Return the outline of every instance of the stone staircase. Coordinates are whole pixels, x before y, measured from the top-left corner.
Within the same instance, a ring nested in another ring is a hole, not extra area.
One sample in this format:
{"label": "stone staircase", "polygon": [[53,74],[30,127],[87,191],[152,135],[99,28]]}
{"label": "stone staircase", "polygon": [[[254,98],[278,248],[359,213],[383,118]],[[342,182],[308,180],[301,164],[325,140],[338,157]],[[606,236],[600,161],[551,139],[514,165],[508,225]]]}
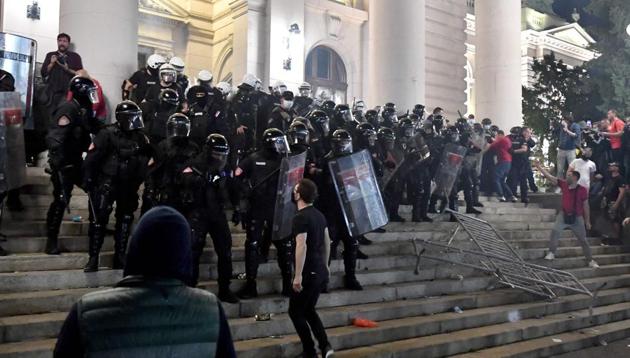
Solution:
{"label": "stone staircase", "polygon": [[[330,293],[322,295],[318,304],[319,312],[338,357],[436,357],[456,355],[470,357],[543,357],[581,349],[630,336],[630,254],[621,247],[602,245],[599,238],[589,238],[595,258],[602,267],[596,270],[587,268],[579,245],[570,232],[564,232],[556,260],[550,263],[543,260],[551,227],[555,218],[555,209],[544,209],[540,204],[500,203],[494,199],[482,198],[485,208],[479,217],[492,223],[527,261],[573,272],[591,291],[606,283],[594,302],[586,295],[569,294],[553,301],[547,301],[517,290],[499,287],[492,278],[469,269],[422,259],[420,274],[414,274],[416,260],[410,238],[447,239],[455,226],[446,215],[436,217],[437,223],[390,223],[384,233],[367,235],[375,244],[360,248],[371,257],[358,263],[358,278],[364,286],[364,292],[343,290],[343,262],[334,259],[331,266]],[[107,237],[101,257],[101,271],[87,274],[81,270],[87,259],[87,196],[75,190],[70,211],[62,225],[60,244],[64,252],[61,256],[42,255],[45,241],[45,213],[51,199],[48,178],[41,170],[30,168],[29,183],[22,198],[27,209],[20,213],[6,213],[1,231],[10,237],[2,245],[13,254],[0,259],[0,357],[50,357],[56,336],[71,305],[83,294],[112,285],[121,279],[121,271],[110,270],[112,258],[112,239]],[[280,276],[272,246],[269,262],[260,265],[258,286],[261,297],[234,305],[224,304],[239,357],[292,357],[301,352],[301,345],[287,314],[288,300],[280,295]],[[202,259],[201,287],[216,292],[216,257],[209,246]],[[233,228],[234,273],[244,272],[244,232],[239,228]],[[359,328],[352,326],[352,320],[357,317],[378,321],[377,328]],[[270,321],[255,321],[253,316],[259,313],[273,313]],[[409,218],[411,208],[402,206],[400,215]],[[235,278],[231,287],[236,290],[245,283]],[[455,240],[466,240],[465,234],[460,232]],[[82,216],[82,222],[70,221],[76,215]]]}

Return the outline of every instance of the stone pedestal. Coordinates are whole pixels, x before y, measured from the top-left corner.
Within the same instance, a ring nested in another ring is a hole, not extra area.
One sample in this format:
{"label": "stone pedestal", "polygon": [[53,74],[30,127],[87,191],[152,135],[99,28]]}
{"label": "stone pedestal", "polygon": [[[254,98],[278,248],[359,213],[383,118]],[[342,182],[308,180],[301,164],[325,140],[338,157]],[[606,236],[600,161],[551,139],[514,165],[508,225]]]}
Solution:
{"label": "stone pedestal", "polygon": [[475,4],[476,26],[476,76],[475,80],[476,102],[476,115],[479,119],[488,117],[501,128],[507,131],[513,126],[520,125],[522,121],[521,59],[521,2],[517,0],[477,0]]}
{"label": "stone pedestal", "polygon": [[121,99],[121,83],[127,78],[138,68],[137,59],[138,27],[138,2],[134,0],[117,0],[97,1],[75,0],[62,0],[60,6],[60,19],[59,23],[60,31],[67,33],[71,36],[75,51],[81,55],[84,67],[90,75],[99,81],[103,88],[104,94],[108,103],[109,115]]}
{"label": "stone pedestal", "polygon": [[425,99],[425,0],[399,0],[393,1],[369,0],[369,17],[368,83],[369,93],[368,107],[382,105],[387,102],[395,102],[400,110],[411,108],[417,103],[424,103]]}

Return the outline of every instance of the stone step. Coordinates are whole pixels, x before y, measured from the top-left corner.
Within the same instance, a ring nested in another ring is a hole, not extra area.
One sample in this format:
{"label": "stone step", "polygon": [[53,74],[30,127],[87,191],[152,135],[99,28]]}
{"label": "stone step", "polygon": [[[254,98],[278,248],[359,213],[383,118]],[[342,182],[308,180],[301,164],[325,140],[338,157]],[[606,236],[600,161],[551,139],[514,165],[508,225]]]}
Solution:
{"label": "stone step", "polygon": [[[319,313],[326,328],[345,326],[351,324],[353,318],[358,316],[377,321],[382,321],[414,316],[439,314],[451,311],[456,306],[466,311],[473,309],[498,306],[497,310],[510,311],[514,310],[513,306],[503,307],[505,305],[531,301],[532,297],[527,296],[513,290],[497,290],[492,292],[480,292],[469,294],[462,294],[437,298],[425,298],[343,306],[320,309]],[[3,331],[2,343],[23,341],[32,339],[55,338],[67,314],[62,312],[15,316],[0,318],[0,326]],[[233,318],[229,320],[233,340],[237,341],[290,334],[294,334],[294,328],[287,314],[283,313],[273,316],[270,321],[256,321],[252,318]],[[598,303],[600,305],[619,302],[630,298],[630,293],[625,287],[600,291]],[[563,301],[570,301],[575,305],[584,305],[585,295],[576,295],[562,298]],[[494,311],[493,315],[499,316],[498,311]]]}
{"label": "stone step", "polygon": [[[630,320],[624,320],[616,322],[592,326],[588,328],[559,334],[554,334],[552,338],[548,337],[543,337],[535,339],[531,339],[515,343],[464,354],[452,356],[455,358],[472,358],[501,357],[521,358],[532,357],[543,357],[554,356],[569,352],[575,352],[594,347],[607,345],[608,343],[621,340],[630,336]],[[592,357],[582,352],[580,357]]]}
{"label": "stone step", "polygon": [[[10,256],[2,258],[0,267],[5,270],[12,270],[37,266],[41,269],[45,267],[45,264],[37,265],[38,260],[55,265],[72,265],[75,270],[5,272],[0,274],[0,292],[16,292],[23,291],[106,286],[113,285],[120,277],[120,271],[102,270],[96,273],[83,273],[81,268],[87,257],[79,255],[71,255],[66,259],[64,254],[58,257],[50,257],[46,255],[27,255],[34,259],[31,263],[26,262],[18,256]],[[388,279],[414,280],[418,277],[409,277],[408,272],[386,271],[390,269],[413,266],[416,262],[416,256],[398,256],[394,255],[384,256],[376,256],[367,260],[358,260],[357,271],[363,275],[370,275],[369,281],[364,284],[386,283]],[[267,286],[265,280],[277,281],[273,275],[278,275],[278,269],[275,262],[271,261],[265,264],[261,264],[259,270],[259,290],[264,293],[276,292],[279,282],[270,282]],[[570,257],[572,262],[584,261],[581,257],[575,257],[581,254],[581,248],[575,247],[563,247],[558,250],[558,258]],[[531,249],[521,251],[522,257],[527,260],[539,260],[543,264],[548,264],[541,260],[545,253],[546,249]],[[622,247],[608,246],[593,247],[593,255],[610,254],[617,254],[622,252]],[[203,279],[209,271],[212,278],[216,277],[216,265],[202,265],[200,269]],[[337,272],[341,275],[343,271],[341,259],[331,261],[331,272]],[[234,261],[234,272],[244,271],[244,261]],[[437,266],[437,262],[429,260],[423,260],[423,265],[429,267]],[[554,265],[563,265],[563,261],[555,260]],[[339,277],[340,285],[343,278]],[[103,265],[108,264],[104,260]]]}
{"label": "stone step", "polygon": [[[41,210],[41,208],[48,208],[53,200],[52,194],[44,195],[30,194],[22,193],[20,197],[23,204],[26,208],[37,208]],[[88,199],[87,195],[73,195],[70,202],[70,206],[71,210],[76,209],[88,209]]]}
{"label": "stone step", "polygon": [[[387,231],[408,232],[418,232],[453,230],[458,224],[453,222],[422,223],[408,222],[403,223],[395,222],[390,222],[384,227]],[[502,220],[495,222],[491,222],[494,228],[499,231],[537,230],[551,230],[554,226],[554,222],[526,221],[519,220],[519,221]]]}
{"label": "stone step", "polygon": [[[548,214],[529,213],[509,214],[500,213],[498,214],[491,214],[483,213],[481,214],[474,214],[469,216],[486,221],[494,225],[498,223],[506,221],[511,222],[538,222],[553,223],[556,219],[556,213]],[[445,222],[450,220],[450,214],[429,214],[435,222]],[[411,222],[411,213],[398,213],[402,217],[408,222]]]}
{"label": "stone step", "polygon": [[[87,261],[87,252],[65,252],[61,255],[48,255],[40,253],[13,254],[8,256],[0,257],[0,272],[39,271],[75,269],[82,268]],[[368,261],[376,256],[389,255],[408,255],[413,246],[406,240],[385,242],[383,241],[361,247],[361,251],[371,257]],[[537,250],[548,248],[548,240],[530,239],[528,240],[515,240],[510,243],[517,249],[524,250],[537,249],[531,253],[523,251],[525,259],[537,259],[545,255],[545,251]],[[100,265],[104,267],[111,267],[113,255],[113,239],[107,238],[100,256]],[[562,257],[567,257],[574,253],[577,255],[581,254],[581,249],[568,252],[564,248],[573,247],[578,248],[578,239],[561,239],[558,244],[562,249],[557,254]],[[201,259],[201,263],[212,264],[217,263],[217,257],[211,245],[207,245]],[[232,247],[232,259],[234,263],[243,262],[245,258],[244,247],[240,245]],[[596,253],[616,253],[621,252],[621,248],[599,251],[599,239],[589,239]],[[276,256],[275,247],[271,245],[269,259],[274,259]],[[469,242],[462,242],[458,247],[473,247]],[[83,241],[83,247],[87,246],[88,238],[78,238]],[[42,249],[46,239],[41,239]],[[342,252],[342,246],[337,250]]]}
{"label": "stone step", "polygon": [[[407,241],[413,238],[432,239],[436,240],[446,238],[450,238],[450,232],[445,230],[439,231],[410,232],[390,231],[383,233],[369,233],[365,235],[376,243],[385,242]],[[46,238],[42,236],[40,237],[10,237],[1,245],[11,253],[21,254],[22,253],[40,253],[44,251]],[[550,234],[550,230],[519,230],[517,231],[499,231],[502,237],[511,242],[516,241],[527,240],[534,241],[539,240],[547,245]],[[60,249],[64,252],[87,252],[88,248],[88,240],[86,235],[80,236],[63,236],[59,238]],[[245,240],[245,234],[241,230],[232,233],[232,239],[233,247],[243,247]],[[109,251],[113,250],[113,240],[111,235],[107,235],[105,240],[103,250]],[[561,238],[573,238],[573,233],[568,230],[561,232]],[[464,239],[468,239],[467,233],[460,231],[456,236],[456,240]],[[592,245],[599,245],[602,239],[596,238],[588,238]],[[208,247],[212,245],[212,241],[208,236],[207,243]],[[561,240],[560,242],[561,246],[565,240]]]}
{"label": "stone step", "polygon": [[[489,202],[487,206],[481,207],[476,209],[484,213],[489,214],[518,214],[522,213],[537,214],[555,214],[558,212],[554,209],[548,209],[542,208],[537,204],[531,204],[525,208],[524,206],[518,207],[513,206],[514,204],[497,203]],[[404,213],[412,213],[412,205],[401,205],[398,212],[401,214]],[[465,205],[458,206],[458,212],[465,213]]]}
{"label": "stone step", "polygon": [[[16,212],[14,211],[5,211],[3,218],[7,222],[14,222],[26,225],[33,221],[46,221],[48,207],[26,207],[23,211]],[[88,222],[89,218],[89,210],[86,208],[76,209],[78,208],[71,208],[70,212],[66,211],[64,213],[64,220],[68,221],[72,221],[74,218],[79,217],[81,222]]]}
{"label": "stone step", "polygon": [[[455,320],[451,332],[427,335],[423,335],[424,322],[436,317],[413,317],[407,319],[381,322],[379,328],[362,331],[361,342],[368,341],[370,336],[385,335],[381,331],[399,332],[404,331],[415,334],[417,338],[405,338],[393,341],[389,335],[390,342],[375,344],[369,347],[362,347],[336,352],[335,357],[345,358],[356,357],[408,357],[442,357],[484,348],[498,346],[530,339],[546,337],[550,340],[558,334],[587,329],[593,326],[618,322],[630,318],[630,302],[623,302],[593,308],[591,317],[588,309],[580,309],[555,312],[542,318],[530,317],[514,322],[499,323],[466,329],[460,329],[466,322],[465,317],[476,312],[459,314],[455,313],[449,313]],[[551,303],[541,303],[543,314],[547,312],[547,307],[551,307]],[[333,336],[337,329],[329,333],[329,337]],[[403,323],[409,325],[407,329],[402,328]]]}

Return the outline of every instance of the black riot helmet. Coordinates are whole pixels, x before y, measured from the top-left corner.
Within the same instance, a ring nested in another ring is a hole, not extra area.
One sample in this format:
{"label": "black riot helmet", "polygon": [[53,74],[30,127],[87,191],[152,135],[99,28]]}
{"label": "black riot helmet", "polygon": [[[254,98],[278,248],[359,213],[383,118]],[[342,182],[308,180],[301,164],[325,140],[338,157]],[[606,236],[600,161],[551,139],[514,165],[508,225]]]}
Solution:
{"label": "black riot helmet", "polygon": [[522,130],[523,129],[519,126],[515,126],[510,129],[510,134],[513,136],[519,136],[521,134]]}
{"label": "black riot helmet", "polygon": [[331,100],[327,100],[323,102],[320,109],[328,113],[334,111],[335,107],[335,102]]}
{"label": "black riot helmet", "polygon": [[377,135],[377,139],[380,144],[387,150],[393,150],[395,141],[396,139],[394,131],[390,128],[386,127],[383,127],[378,130]]}
{"label": "black riot helmet", "polygon": [[294,121],[289,127],[287,133],[287,137],[290,144],[295,144],[308,145],[310,140],[310,136],[308,127],[303,123],[298,121]]}
{"label": "black riot helmet", "polygon": [[436,132],[440,132],[442,129],[444,125],[444,119],[442,115],[440,114],[436,115],[434,115],[433,118],[432,123],[434,128]]}
{"label": "black riot helmet", "polygon": [[315,131],[319,136],[323,137],[327,137],[329,133],[330,129],[329,118],[325,111],[319,110],[315,110],[310,113],[308,118]]}
{"label": "black riot helmet", "polygon": [[223,135],[216,133],[211,133],[206,139],[205,143],[205,147],[209,154],[211,159],[215,161],[216,169],[220,171],[225,167],[230,150],[229,145],[227,139]]}
{"label": "black riot helmet", "polygon": [[398,118],[394,107],[385,107],[382,112],[382,120],[383,118],[382,125],[384,126],[392,128],[398,122]]}
{"label": "black riot helmet", "polygon": [[305,125],[309,131],[314,131],[314,129],[311,123],[307,118],[300,116],[298,116],[293,119],[292,123],[299,122]]}
{"label": "black riot helmet", "polygon": [[347,131],[343,129],[337,129],[333,134],[331,138],[332,150],[334,154],[338,156],[341,155],[345,155],[352,154],[353,150],[352,142],[352,138],[351,134]]}
{"label": "black riot helmet", "polygon": [[179,94],[176,90],[169,88],[165,88],[167,89],[163,89],[160,93],[160,98],[159,96],[160,104],[164,107],[175,107],[179,105]]}
{"label": "black riot helmet", "polygon": [[356,129],[357,135],[358,133],[357,140],[357,149],[367,149],[375,146],[377,138],[375,129],[373,125],[366,122],[364,122],[357,125]]}
{"label": "black riot helmet", "polygon": [[404,118],[404,119],[400,121],[399,126],[401,136],[405,138],[411,138],[415,136],[415,129],[414,124],[411,119],[407,118]]}
{"label": "black riot helmet", "polygon": [[334,110],[335,119],[341,123],[349,123],[354,122],[354,118],[352,112],[347,104],[337,104]]}
{"label": "black riot helmet", "polygon": [[290,153],[288,142],[286,137],[282,131],[276,128],[269,128],[264,131],[262,136],[262,140],[264,149],[271,153],[276,154],[284,155]]}
{"label": "black riot helmet", "polygon": [[189,118],[185,115],[181,113],[175,113],[169,117],[166,124],[166,128],[167,132],[166,134],[167,138],[181,138],[188,137],[190,133],[191,123]]}
{"label": "black riot helmet", "polygon": [[422,121],[422,125],[423,133],[426,135],[430,135],[434,134],[434,126],[432,121],[428,119],[426,119]]}
{"label": "black riot helmet", "polygon": [[470,124],[469,124],[467,119],[465,118],[458,118],[456,122],[456,127],[459,132],[463,134],[464,133],[469,133],[471,129]]}
{"label": "black riot helmet", "polygon": [[144,125],[142,117],[142,112],[138,105],[131,101],[127,100],[118,104],[115,110],[115,115],[118,127],[123,131],[130,131],[144,128]]}
{"label": "black riot helmet", "polygon": [[69,85],[69,90],[71,91],[73,99],[75,99],[83,108],[88,109],[92,109],[92,105],[99,103],[96,86],[92,80],[88,78],[79,76],[75,76],[70,80]]}
{"label": "black riot helmet", "polygon": [[443,132],[443,136],[446,142],[449,143],[458,143],[460,138],[459,139],[459,134],[456,127],[452,126],[448,126],[450,127],[445,128]]}
{"label": "black riot helmet", "polygon": [[375,129],[378,128],[379,124],[379,118],[378,111],[374,110],[375,109],[371,109],[365,112],[365,120],[372,125]]}
{"label": "black riot helmet", "polygon": [[209,100],[209,94],[207,89],[203,86],[199,85],[195,85],[190,88],[187,93],[186,97],[191,106],[202,108],[206,106]]}
{"label": "black riot helmet", "polygon": [[391,102],[387,102],[383,107],[385,109],[393,109],[395,113],[396,110],[396,106],[395,103]]}
{"label": "black riot helmet", "polygon": [[416,104],[411,112],[417,115],[421,118],[424,116],[425,110],[425,106],[421,104]]}

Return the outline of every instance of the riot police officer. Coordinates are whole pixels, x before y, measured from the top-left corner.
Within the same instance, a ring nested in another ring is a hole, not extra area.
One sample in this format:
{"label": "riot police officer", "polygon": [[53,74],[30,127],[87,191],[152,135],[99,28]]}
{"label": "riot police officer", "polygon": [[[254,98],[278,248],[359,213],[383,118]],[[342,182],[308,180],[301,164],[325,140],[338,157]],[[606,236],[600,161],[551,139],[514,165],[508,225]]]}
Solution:
{"label": "riot police officer", "polygon": [[116,203],[116,220],[114,238],[114,256],[113,269],[123,269],[125,262],[125,254],[128,239],[130,235],[135,211],[138,207],[138,190],[146,175],[148,161],[151,154],[149,140],[142,131],[143,125],[141,109],[134,102],[124,101],[116,106],[116,124],[108,126],[96,135],[84,161],[84,186],[89,195],[90,219],[88,232],[89,242],[89,259],[84,272],[93,272],[98,270],[99,254],[106,233],[106,229],[114,202]]}
{"label": "riot police officer", "polygon": [[[255,88],[257,81],[256,77],[250,74],[245,75],[242,83],[237,87],[237,91],[231,102],[229,113],[230,120],[234,129],[234,133],[230,141],[232,144],[232,156],[241,159],[248,153],[257,147],[258,119],[258,114],[259,108],[258,97]],[[231,161],[235,163],[236,159]]]}
{"label": "riot police officer", "polygon": [[312,110],[314,101],[312,97],[311,89],[311,85],[307,82],[303,82],[298,89],[299,96],[295,97],[293,110],[300,116],[304,117]]}
{"label": "riot police officer", "polygon": [[343,210],[339,201],[335,187],[328,164],[328,162],[342,156],[350,155],[353,151],[352,138],[349,132],[343,129],[338,129],[333,134],[331,138],[331,143],[332,149],[324,158],[326,163],[323,167],[322,179],[323,183],[320,199],[318,203],[326,217],[331,238],[331,257],[333,248],[340,242],[343,242],[344,248],[343,256],[345,273],[344,284],[347,289],[356,290],[363,290],[362,286],[358,281],[355,274],[357,256],[358,252],[358,243],[356,238],[351,235],[345,223]]}
{"label": "riot police officer", "polygon": [[335,131],[338,129],[344,129],[350,133],[354,137],[355,132],[357,124],[360,124],[355,119],[350,108],[347,104],[339,104],[335,106],[333,118],[331,122],[331,131]]}
{"label": "riot police officer", "polygon": [[58,242],[59,229],[63,218],[64,212],[69,204],[73,187],[82,183],[82,165],[83,161],[82,154],[87,151],[91,141],[90,135],[100,131],[101,124],[94,116],[93,105],[99,103],[96,88],[92,80],[84,77],[75,76],[69,83],[69,88],[73,95],[72,100],[62,103],[54,112],[54,123],[45,140],[49,151],[49,160],[51,180],[53,187],[53,200],[49,208],[46,221],[47,239],[45,253],[52,255],[59,255]]}
{"label": "riot police officer", "polygon": [[212,73],[210,71],[203,69],[205,70],[200,70],[197,76],[197,81],[199,86],[201,86],[207,90],[209,92],[210,92],[214,89],[212,85],[213,77]]}
{"label": "riot police officer", "polygon": [[[191,162],[190,170],[185,175],[197,189],[194,206],[195,210],[191,211],[188,217],[192,230],[193,272],[193,286],[197,285],[199,278],[199,263],[205,246],[207,234],[210,234],[217,257],[219,292],[218,296],[221,301],[232,303],[237,303],[238,299],[230,289],[230,282],[232,275],[232,240],[224,205],[227,199],[227,183],[228,173],[225,169],[229,152],[228,140],[221,134],[213,133],[208,136],[199,155]],[[232,202],[236,208],[238,203]]]}
{"label": "riot police officer", "polygon": [[184,99],[184,89],[181,88],[177,82],[177,72],[175,68],[167,63],[160,66],[159,71],[159,83],[157,83],[148,87],[144,99],[144,101],[152,103],[154,105],[158,105],[160,101],[160,95],[164,89],[171,89],[176,91],[180,99]]}
{"label": "riot police officer", "polygon": [[314,110],[309,114],[308,118],[313,130],[313,134],[310,139],[310,143],[314,159],[318,167],[321,167],[321,161],[325,155],[330,149],[328,138],[329,137],[330,129],[329,117],[323,110]]}
{"label": "riot police officer", "polygon": [[146,68],[137,71],[128,79],[124,81],[123,86],[122,99],[125,100],[132,99],[135,103],[140,104],[144,99],[147,91],[149,87],[159,83],[159,68],[167,61],[164,57],[158,54],[153,54],[148,57]]}
{"label": "riot police officer", "polygon": [[181,88],[182,92],[180,94],[183,99],[184,93],[189,86],[189,82],[188,77],[184,74],[185,66],[184,60],[179,57],[175,56],[170,59],[169,64],[174,68],[177,73],[176,80],[177,85]]}
{"label": "riot police officer", "polygon": [[380,123],[378,111],[374,110],[375,109],[371,109],[365,112],[365,121],[369,123],[373,126],[377,132],[380,126]]}
{"label": "riot police officer", "polygon": [[187,94],[189,106],[188,115],[191,122],[191,130],[190,137],[198,146],[202,146],[205,142],[209,134],[214,133],[218,133],[224,135],[228,133],[228,128],[222,110],[215,105],[215,97],[202,86],[197,85],[190,88]]}
{"label": "riot police officer", "polygon": [[392,103],[387,103],[383,109],[381,114],[382,120],[380,126],[391,128],[394,128],[395,126],[398,122],[398,118],[396,112],[396,108],[394,104]]}
{"label": "riot police officer", "polygon": [[329,118],[330,119],[332,119],[334,115],[335,106],[336,106],[335,102],[331,100],[326,100],[324,101],[323,101],[320,107],[320,110],[324,111]]}
{"label": "riot police officer", "polygon": [[168,120],[166,124],[166,139],[159,143],[152,158],[149,162],[149,170],[143,195],[143,201],[142,214],[157,204],[170,206],[179,211],[182,215],[187,216],[189,211],[193,209],[195,194],[195,187],[187,186],[184,180],[184,170],[191,159],[198,155],[199,147],[189,138],[191,125],[190,120],[185,114],[175,113]]}
{"label": "riot police officer", "polygon": [[[267,242],[271,241],[271,230],[273,223],[274,213],[279,175],[279,170],[282,159],[289,151],[287,140],[283,132],[275,128],[269,128],[263,133],[262,144],[262,149],[251,154],[240,162],[234,172],[235,176],[243,186],[245,193],[241,197],[246,200],[244,216],[244,226],[246,230],[245,254],[246,284],[237,294],[241,299],[255,298],[258,294],[256,280],[258,271],[260,248]],[[291,247],[291,240],[279,240],[273,242],[277,250],[278,262],[282,275],[283,295],[290,295],[292,288],[291,264],[289,251]]]}
{"label": "riot police officer", "polygon": [[529,203],[528,194],[528,184],[527,182],[529,166],[529,149],[528,140],[523,135],[523,128],[518,126],[510,128],[510,139],[512,142],[511,154],[512,152],[512,164],[508,176],[507,183],[513,193],[516,193],[517,185],[520,189],[521,202],[525,203]]}
{"label": "riot police officer", "polygon": [[456,126],[460,134],[460,138],[459,144],[467,149],[459,177],[459,187],[464,191],[464,198],[466,205],[466,214],[482,214],[475,207],[478,203],[479,194],[478,193],[478,177],[477,173],[478,161],[481,151],[478,140],[476,143],[473,139],[473,132],[466,118],[458,118]]}
{"label": "riot police officer", "polygon": [[292,108],[294,104],[294,96],[293,92],[289,91],[285,91],[280,98],[280,103],[272,110],[270,118],[267,124],[267,128],[276,128],[283,132],[286,132],[296,115]]}
{"label": "riot police officer", "polygon": [[168,119],[174,114],[179,111],[180,98],[178,92],[172,88],[163,89],[159,96],[159,102],[156,106],[146,102],[140,105],[146,115],[146,132],[150,139],[152,144],[156,146],[163,141],[166,135],[166,127]]}

